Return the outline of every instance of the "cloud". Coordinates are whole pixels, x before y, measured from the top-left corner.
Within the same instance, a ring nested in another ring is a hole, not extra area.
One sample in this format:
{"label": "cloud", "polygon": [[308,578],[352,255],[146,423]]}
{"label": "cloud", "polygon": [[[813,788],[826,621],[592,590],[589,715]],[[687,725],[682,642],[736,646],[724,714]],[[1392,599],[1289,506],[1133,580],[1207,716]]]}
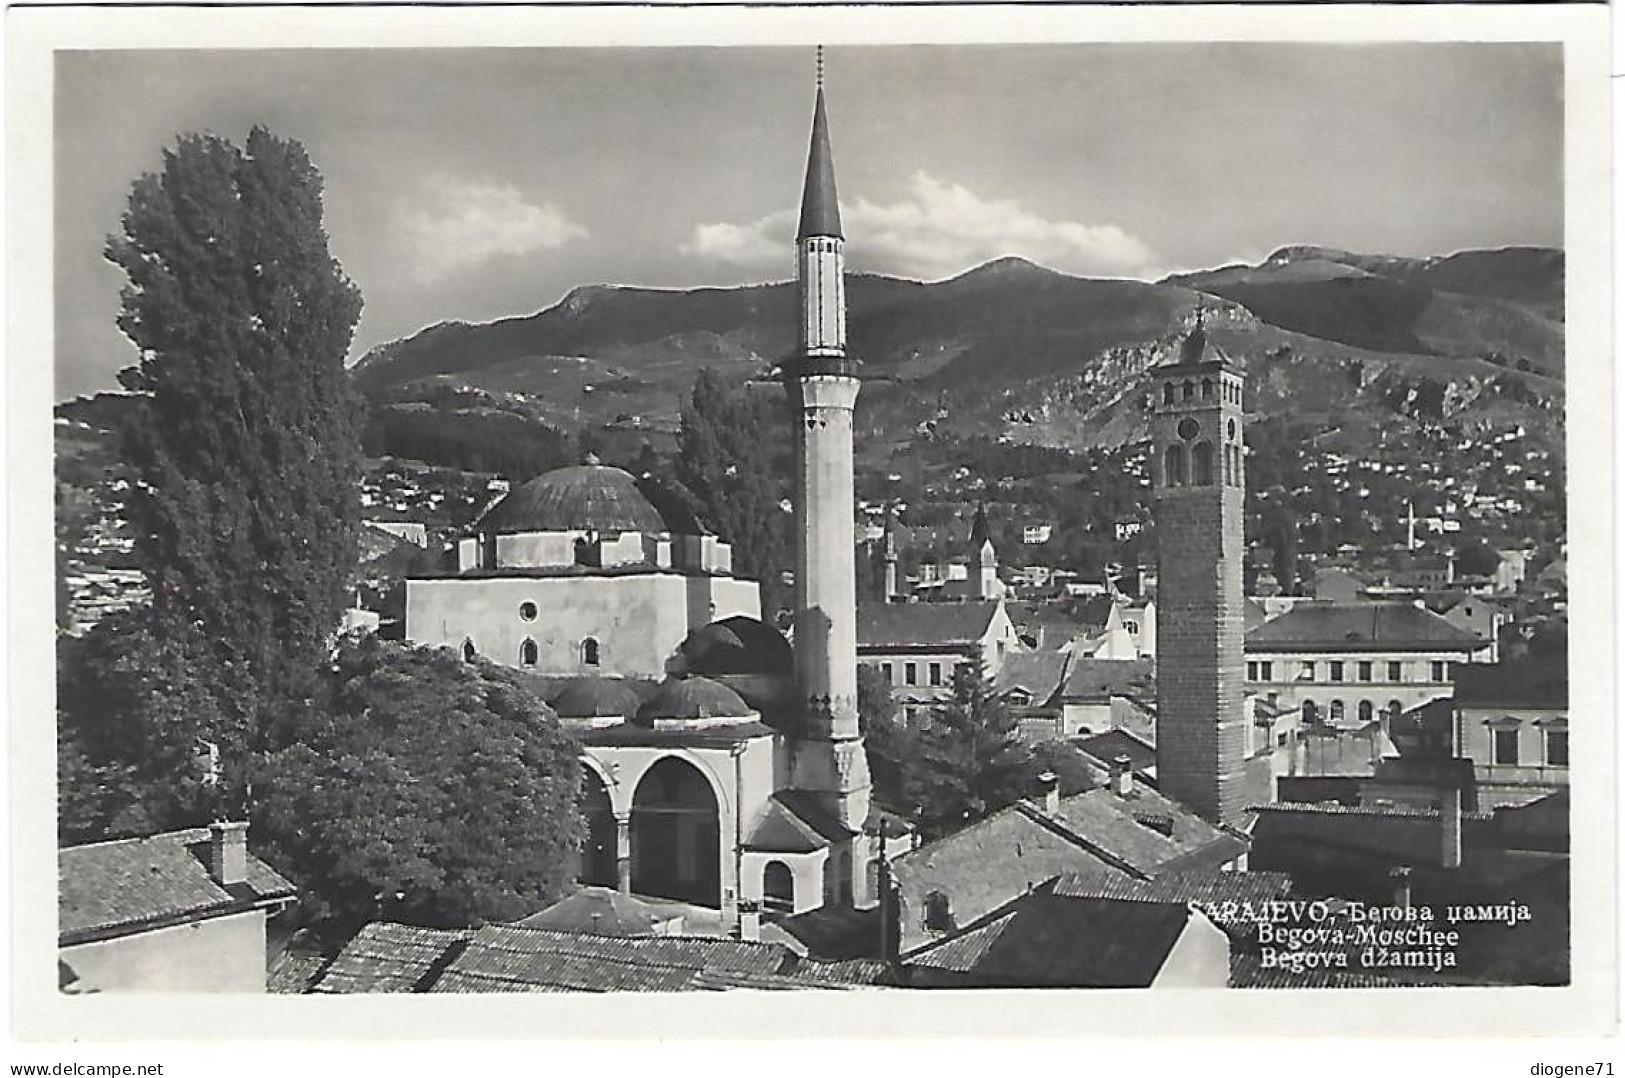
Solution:
{"label": "cloud", "polygon": [[536,205],[510,184],[438,175],[426,179],[417,202],[399,201],[395,208],[395,225],[403,237],[413,264],[413,273],[422,281],[438,280],[502,255],[521,255],[559,247],[588,235],[587,229],[572,221],[564,210],[549,201]]}
{"label": "cloud", "polygon": [[[937,179],[922,171],[913,174],[906,197],[889,204],[858,198],[843,205],[843,224],[849,238],[848,253],[854,267],[924,279],[941,278],[1004,255],[1018,255],[1065,272],[1083,275],[1144,275],[1158,258],[1144,242],[1117,225],[1050,220],[1023,206],[1018,200],[984,198],[961,185]],[[786,209],[747,223],[709,223],[698,225],[682,253],[749,270],[781,269],[788,260],[796,213]]]}

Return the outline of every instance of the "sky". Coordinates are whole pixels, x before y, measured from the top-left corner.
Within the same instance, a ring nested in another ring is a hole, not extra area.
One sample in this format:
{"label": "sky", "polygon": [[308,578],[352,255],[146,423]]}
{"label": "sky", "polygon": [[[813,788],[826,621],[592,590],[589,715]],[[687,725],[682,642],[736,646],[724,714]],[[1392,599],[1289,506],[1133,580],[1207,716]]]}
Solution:
{"label": "sky", "polygon": [[[161,167],[161,151],[181,132],[208,131],[240,141],[255,123],[302,142],[326,180],[325,219],[333,250],[366,299],[351,356],[441,320],[482,321],[546,309],[579,284],[607,283],[682,288],[789,278],[793,235],[811,116],[813,58],[806,47],[58,52],[55,91],[56,399],[116,387],[116,372],[137,358],[115,326],[121,273],[101,257],[136,176]],[[1311,243],[1365,252],[1425,256],[1478,247],[1563,244],[1561,52],[1557,46],[1514,44],[1303,45],[1194,43],[1039,46],[858,46],[827,49],[827,99],[850,269],[936,280],[1012,253],[1074,275],[1139,278],[1262,258],[1284,244]]]}

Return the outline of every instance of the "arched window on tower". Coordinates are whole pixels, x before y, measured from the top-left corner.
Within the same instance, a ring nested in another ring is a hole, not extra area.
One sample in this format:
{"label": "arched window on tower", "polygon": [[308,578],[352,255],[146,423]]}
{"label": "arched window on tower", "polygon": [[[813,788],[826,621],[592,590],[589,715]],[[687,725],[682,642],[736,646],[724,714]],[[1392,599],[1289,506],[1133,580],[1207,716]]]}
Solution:
{"label": "arched window on tower", "polygon": [[1168,487],[1176,487],[1183,486],[1186,481],[1186,473],[1185,452],[1183,446],[1174,444],[1168,446],[1165,451],[1164,462],[1164,485]]}
{"label": "arched window on tower", "polygon": [[1368,723],[1372,721],[1374,716],[1374,704],[1369,700],[1363,700],[1359,702],[1357,712],[1359,721],[1363,723]]}
{"label": "arched window on tower", "polygon": [[465,638],[461,649],[462,657],[465,662],[471,662],[475,661],[477,655],[477,651],[475,646],[471,639]]}
{"label": "arched window on tower", "polygon": [[585,665],[596,666],[600,664],[600,644],[595,638],[589,637],[582,642],[581,649],[582,661]]}
{"label": "arched window on tower", "polygon": [[1329,722],[1336,723],[1343,721],[1345,714],[1344,702],[1340,699],[1336,699],[1331,702],[1329,710]]}
{"label": "arched window on tower", "polygon": [[1192,481],[1193,485],[1212,485],[1214,481],[1214,450],[1211,443],[1205,441],[1197,443],[1194,447],[1192,456],[1193,468]]}
{"label": "arched window on tower", "polygon": [[1315,701],[1307,699],[1302,702],[1302,718],[1305,723],[1313,723],[1318,721],[1319,717],[1319,708]]}
{"label": "arched window on tower", "polygon": [[1209,400],[1213,399],[1214,393],[1214,382],[1209,378],[1204,378],[1201,383],[1201,395],[1204,400]]}
{"label": "arched window on tower", "polygon": [[1189,401],[1195,398],[1195,388],[1193,383],[1189,381],[1185,381],[1182,385],[1182,400]]}
{"label": "arched window on tower", "polygon": [[527,638],[522,642],[520,650],[520,662],[522,666],[529,667],[537,666],[539,659],[538,647],[534,640]]}
{"label": "arched window on tower", "polygon": [[1173,383],[1169,382],[1165,382],[1163,388],[1162,403],[1165,405],[1172,405],[1175,400],[1175,389]]}

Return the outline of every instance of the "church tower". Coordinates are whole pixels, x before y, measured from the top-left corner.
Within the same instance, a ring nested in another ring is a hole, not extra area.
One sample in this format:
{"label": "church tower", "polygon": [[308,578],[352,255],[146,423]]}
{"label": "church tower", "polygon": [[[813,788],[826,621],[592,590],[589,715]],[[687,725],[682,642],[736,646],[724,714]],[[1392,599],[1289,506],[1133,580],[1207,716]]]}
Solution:
{"label": "church tower", "polygon": [[[870,778],[858,721],[854,503],[853,416],[859,385],[846,351],[846,313],[843,273],[843,238],[828,131],[820,52],[819,73],[802,204],[796,240],[799,330],[797,351],[782,367],[794,425],[795,590],[794,603],[795,670],[803,711],[802,733],[793,749],[792,782],[795,788],[814,794],[821,805],[855,834],[863,829],[869,812]],[[849,845],[832,890],[849,903],[864,890],[864,864],[853,865]]]}
{"label": "church tower", "polygon": [[1158,573],[1157,598],[1157,764],[1160,790],[1213,823],[1241,824],[1246,802],[1243,667],[1244,450],[1242,436],[1243,370],[1209,343],[1199,320],[1174,361],[1154,369],[1152,431]]}

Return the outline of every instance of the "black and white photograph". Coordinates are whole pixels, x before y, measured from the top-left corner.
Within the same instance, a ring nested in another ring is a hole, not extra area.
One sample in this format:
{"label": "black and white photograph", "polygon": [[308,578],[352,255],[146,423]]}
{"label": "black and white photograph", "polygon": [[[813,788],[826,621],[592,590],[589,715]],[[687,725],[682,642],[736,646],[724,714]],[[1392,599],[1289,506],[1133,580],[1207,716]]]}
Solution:
{"label": "black and white photograph", "polygon": [[1031,12],[1008,34],[997,11],[732,14],[623,11],[599,26],[555,12],[310,11],[255,23],[252,10],[124,12],[82,34],[41,11],[27,66],[11,65],[11,605],[14,832],[30,829],[37,927],[12,960],[60,1029],[172,998],[299,997],[297,1014],[455,994],[445,1013],[556,1017],[611,994],[622,1008],[772,1006],[973,1023],[978,989],[1027,990],[1034,1007],[1227,1007],[1232,1015],[1358,998],[1348,1030],[1425,1010],[1443,1032],[1499,1013],[1597,1031],[1616,1019],[1611,376],[1605,71],[1573,6],[1522,20],[1488,5],[1339,23],[1177,11]]}

